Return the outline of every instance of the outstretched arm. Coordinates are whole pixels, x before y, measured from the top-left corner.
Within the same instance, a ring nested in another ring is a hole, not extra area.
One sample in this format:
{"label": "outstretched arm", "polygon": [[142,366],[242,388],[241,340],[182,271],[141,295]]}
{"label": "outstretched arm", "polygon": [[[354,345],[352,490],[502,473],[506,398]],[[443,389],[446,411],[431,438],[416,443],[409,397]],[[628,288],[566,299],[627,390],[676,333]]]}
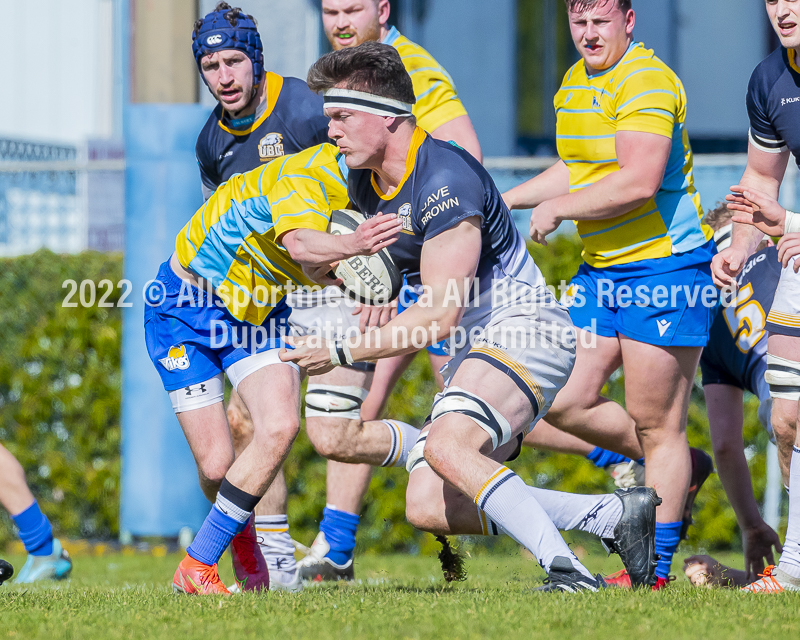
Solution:
{"label": "outstretched arm", "polygon": [[[481,246],[480,220],[473,216],[462,221],[424,243],[421,260],[421,278],[426,291],[420,299],[382,328],[345,340],[353,361],[369,361],[412,352],[447,337],[452,329],[458,325],[464,310],[464,303],[477,269]],[[295,362],[313,376],[333,369],[329,345],[311,348],[311,340],[301,338],[294,341],[295,349],[280,353],[281,360]],[[425,329],[425,345],[416,337],[420,327]]]}

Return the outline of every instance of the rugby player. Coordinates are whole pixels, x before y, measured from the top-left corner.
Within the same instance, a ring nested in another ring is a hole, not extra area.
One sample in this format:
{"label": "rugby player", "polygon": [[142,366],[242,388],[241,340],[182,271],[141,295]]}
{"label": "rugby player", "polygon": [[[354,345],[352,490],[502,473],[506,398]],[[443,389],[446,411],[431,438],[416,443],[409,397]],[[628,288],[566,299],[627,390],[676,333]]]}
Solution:
{"label": "rugby player", "polygon": [[[321,98],[309,90],[305,82],[299,78],[284,77],[264,69],[262,44],[255,20],[240,9],[220,1],[213,11],[195,23],[193,33],[193,51],[202,79],[218,103],[197,139],[196,152],[205,199],[233,175],[261,167],[273,159],[298,152],[327,141],[327,120],[324,116]],[[299,589],[296,565],[287,516],[287,502],[285,481],[281,469],[263,501],[256,507],[256,529],[261,548],[271,574],[271,588]],[[237,454],[246,447],[253,435],[252,421],[234,389],[227,408],[227,415]]]}
{"label": "rugby player", "polygon": [[728,197],[729,207],[735,211],[732,245],[714,259],[713,270],[715,281],[722,286],[730,285],[739,273],[765,233],[771,236],[785,236],[777,245],[783,268],[766,324],[768,339],[766,380],[769,384],[772,401],[771,423],[775,435],[785,433],[795,441],[790,463],[788,527],[778,567],[767,567],[761,579],[743,588],[748,591],[774,593],[800,590],[800,441],[797,427],[800,396],[800,281],[793,249],[797,241],[793,234],[800,231],[799,218],[776,203],[790,155],[800,164],[800,67],[797,62],[800,45],[800,3],[783,0],[766,0],[767,13],[782,46],[760,63],[752,74],[747,95],[747,106],[750,124],[747,166],[740,182]]}
{"label": "rugby player", "polygon": [[[575,300],[569,309],[573,322],[581,330],[575,369],[567,385],[558,395],[547,417],[551,424],[569,432],[593,430],[610,432],[635,425],[644,451],[646,481],[664,499],[657,516],[658,588],[667,585],[672,556],[679,542],[692,474],[691,456],[685,431],[690,393],[697,365],[716,309],[716,292],[710,276],[710,263],[715,251],[711,230],[701,222],[702,208],[692,180],[693,156],[685,128],[686,98],[680,78],[650,51],[633,40],[635,17],[630,0],[566,0],[571,36],[582,59],[568,71],[555,98],[559,162],[540,175],[503,195],[511,209],[535,208],[531,218],[531,237],[542,245],[563,220],[574,220],[584,245],[584,260],[567,293]],[[621,364],[625,370],[626,410],[600,396],[603,385]],[[658,292],[670,292],[667,301]]]}
{"label": "rugby player", "polygon": [[[60,580],[68,577],[72,569],[72,562],[67,552],[63,549],[59,540],[53,537],[52,526],[48,519],[42,512],[27,484],[23,468],[14,456],[0,444],[0,503],[7,511],[18,530],[18,536],[23,543],[28,554],[26,562],[15,579],[15,583],[27,583],[43,580]],[[0,584],[12,576],[4,574],[0,565]]]}
{"label": "rugby player", "polygon": [[[549,509],[557,512],[563,526],[583,528],[616,542],[636,559],[637,584],[655,582],[654,517],[658,499],[653,489],[636,488],[615,496],[584,496],[536,491],[500,462],[507,460],[531,425],[547,411],[558,389],[565,384],[573,365],[575,332],[567,312],[550,293],[490,176],[473,156],[452,144],[435,140],[417,125],[411,109],[415,99],[411,80],[396,49],[381,43],[370,42],[323,56],[309,70],[308,86],[324,94],[330,134],[347,160],[349,196],[355,207],[371,219],[402,210],[403,231],[389,249],[395,263],[413,286],[423,286],[425,296],[379,329],[323,345],[306,338],[290,339],[296,349],[281,351],[281,360],[298,364],[312,373],[323,373],[343,364],[403,355],[419,348],[413,342],[433,343],[443,334],[458,348],[445,370],[447,385],[434,402],[431,422],[412,450],[407,466],[411,472],[407,495],[407,515],[411,524],[430,531],[463,533],[447,519],[461,516],[480,532],[480,522],[494,530],[500,529],[530,550],[548,574],[547,590],[596,590],[604,586],[603,578],[592,576],[568,548],[549,516]],[[539,503],[539,496],[549,501],[547,507]]]}
{"label": "rugby player", "polygon": [[[312,286],[300,265],[313,267],[356,255],[370,254],[390,244],[401,228],[396,216],[384,216],[362,224],[353,235],[337,236],[326,233],[330,211],[348,205],[342,158],[331,144],[323,144],[227,180],[177,235],[175,253],[160,268],[146,299],[145,331],[148,353],[161,378],[196,461],[201,487],[214,505],[175,573],[173,588],[185,593],[230,593],[219,579],[216,563],[230,543],[238,589],[245,590],[268,588],[270,576],[256,538],[253,510],[276,476],[299,429],[300,373],[296,365],[282,363],[278,358],[290,310],[284,297],[295,285]],[[255,434],[236,459],[223,405],[225,372],[251,415]],[[392,443],[383,425],[370,423],[384,442],[377,464],[390,458]],[[367,463],[373,459],[368,457],[354,460]]]}
{"label": "rugby player", "polygon": [[[416,99],[412,111],[420,127],[437,139],[455,142],[481,161],[481,149],[469,115],[459,99],[452,78],[426,50],[406,38],[388,24],[391,9],[389,0],[322,0],[321,7],[324,31],[334,51],[355,46],[367,41],[379,41],[393,46],[399,52],[405,68],[411,76]],[[327,504],[320,523],[320,532],[306,557],[299,562],[299,575],[306,580],[353,579],[353,559],[359,515],[371,476],[371,467],[366,465],[355,466],[329,459],[327,466]],[[381,416],[392,389],[415,356],[411,354],[366,365],[367,369],[375,369],[372,379],[343,368],[315,381],[317,391],[325,392],[327,385],[347,386],[360,399],[369,390],[359,411],[357,405],[345,411],[327,407],[323,397],[313,399],[316,409],[306,403],[306,415],[324,419],[307,420],[308,433],[319,452],[339,458],[348,456],[359,428],[359,420],[378,420]],[[441,389],[442,381],[439,371],[450,358],[441,345],[430,345],[428,353],[437,382]],[[414,301],[416,295],[407,289],[400,301]],[[341,416],[339,425],[332,423],[337,413]]]}

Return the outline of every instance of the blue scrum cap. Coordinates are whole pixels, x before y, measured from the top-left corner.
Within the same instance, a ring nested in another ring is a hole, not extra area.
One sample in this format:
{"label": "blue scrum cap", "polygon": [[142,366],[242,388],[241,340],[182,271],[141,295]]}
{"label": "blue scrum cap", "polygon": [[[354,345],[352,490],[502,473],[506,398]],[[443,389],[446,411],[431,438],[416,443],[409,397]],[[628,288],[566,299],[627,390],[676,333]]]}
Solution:
{"label": "blue scrum cap", "polygon": [[[251,61],[253,66],[254,84],[259,84],[264,71],[262,42],[254,19],[237,9],[223,9],[207,14],[193,32],[193,52],[202,77],[201,59],[206,55],[219,51],[233,49],[244,52]],[[236,26],[231,25],[230,17]]]}

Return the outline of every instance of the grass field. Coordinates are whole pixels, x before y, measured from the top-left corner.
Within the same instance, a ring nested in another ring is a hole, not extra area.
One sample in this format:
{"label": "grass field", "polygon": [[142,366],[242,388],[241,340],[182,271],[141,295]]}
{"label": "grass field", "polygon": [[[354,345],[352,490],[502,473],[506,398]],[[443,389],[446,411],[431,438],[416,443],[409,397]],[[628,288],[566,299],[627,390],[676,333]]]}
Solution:
{"label": "grass field", "polygon": [[[445,586],[435,558],[399,556],[364,556],[356,564],[358,584],[312,587],[299,594],[245,594],[228,598],[176,596],[171,592],[170,579],[181,556],[113,556],[77,558],[71,581],[26,587],[7,584],[0,588],[0,638],[34,639],[189,638],[476,638],[594,639],[749,638],[800,638],[800,595],[752,596],[728,591],[695,589],[682,578],[664,592],[629,592],[611,589],[595,594],[541,594],[530,592],[545,576],[533,561],[522,556],[483,555],[468,559],[468,581]],[[620,566],[617,558],[593,553],[585,561],[593,571],[611,572]],[[221,564],[223,579],[231,581],[230,563],[226,556]],[[6,556],[18,568],[25,558]],[[727,556],[723,559],[741,565],[741,558]]]}

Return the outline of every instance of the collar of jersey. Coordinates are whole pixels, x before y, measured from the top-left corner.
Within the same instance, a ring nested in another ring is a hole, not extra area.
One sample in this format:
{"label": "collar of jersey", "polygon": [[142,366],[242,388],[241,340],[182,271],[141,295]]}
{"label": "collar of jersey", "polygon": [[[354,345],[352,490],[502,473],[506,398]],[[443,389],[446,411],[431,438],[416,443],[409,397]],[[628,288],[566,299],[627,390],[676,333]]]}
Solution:
{"label": "collar of jersey", "polygon": [[263,113],[248,127],[241,129],[236,129],[229,127],[222,122],[222,120],[218,120],[218,125],[225,131],[235,136],[241,136],[250,134],[260,126],[271,114],[274,108],[282,88],[283,81],[283,77],[271,72],[267,72],[265,80],[266,84],[266,107]]}
{"label": "collar of jersey", "polygon": [[634,48],[640,44],[636,41],[632,41],[628,48],[621,58],[613,65],[607,69],[594,74],[589,74],[584,63],[584,70],[588,79],[593,80],[602,77],[602,76],[611,72],[616,69],[616,68]]}
{"label": "collar of jersey", "polygon": [[376,182],[374,170],[371,174],[371,181],[373,188],[378,196],[383,200],[388,201],[395,197],[402,188],[414,169],[417,153],[419,148],[424,141],[427,135],[423,129],[417,126],[413,134],[406,160],[406,167],[405,172],[401,180],[391,195],[385,195]]}
{"label": "collar of jersey", "polygon": [[383,44],[387,44],[393,46],[395,42],[401,35],[395,26],[392,26],[388,32],[386,36],[382,41]]}
{"label": "collar of jersey", "polygon": [[793,71],[800,74],[800,69],[797,64],[796,57],[797,53],[795,49],[787,49],[787,53],[789,64]]}

